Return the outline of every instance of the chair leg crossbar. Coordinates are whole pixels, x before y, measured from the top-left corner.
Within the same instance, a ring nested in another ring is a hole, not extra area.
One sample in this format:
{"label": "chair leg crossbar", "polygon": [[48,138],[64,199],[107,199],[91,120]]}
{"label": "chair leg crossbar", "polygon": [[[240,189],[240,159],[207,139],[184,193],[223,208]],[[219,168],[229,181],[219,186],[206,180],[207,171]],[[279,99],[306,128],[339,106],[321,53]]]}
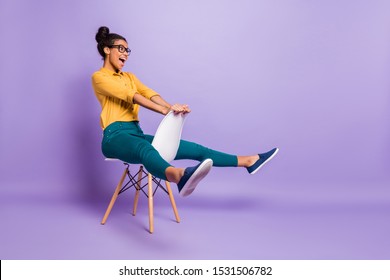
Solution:
{"label": "chair leg crossbar", "polygon": [[[166,188],[161,183],[161,179],[155,177],[149,173],[144,170],[143,166],[140,167],[137,173],[133,176],[130,172],[128,163],[124,163],[126,167],[116,188],[106,211],[101,223],[103,225],[105,224],[110,213],[117,198],[120,194],[133,187],[134,187],[136,191],[134,200],[133,211],[133,215],[135,216],[137,208],[139,196],[140,191],[142,191],[148,199],[149,217],[149,230],[152,234],[154,230],[153,213],[153,198],[157,190],[157,189],[161,188],[169,197],[174,213],[177,222],[180,223],[180,217],[179,217],[175,201],[170,187],[170,183],[167,181],[165,181]],[[142,180],[148,177],[147,183],[142,185]],[[123,183],[128,176],[128,180],[124,185]],[[156,187],[153,192],[153,181]],[[148,186],[147,192],[143,189]]]}

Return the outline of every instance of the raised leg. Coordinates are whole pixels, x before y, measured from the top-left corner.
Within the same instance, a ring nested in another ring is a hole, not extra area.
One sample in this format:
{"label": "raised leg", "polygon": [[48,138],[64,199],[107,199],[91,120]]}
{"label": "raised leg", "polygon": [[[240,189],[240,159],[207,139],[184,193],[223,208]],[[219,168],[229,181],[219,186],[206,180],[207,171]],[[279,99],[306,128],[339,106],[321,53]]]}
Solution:
{"label": "raised leg", "polygon": [[153,185],[152,176],[149,172],[148,177],[148,195],[149,213],[149,229],[150,233],[153,233],[154,229],[153,214]]}
{"label": "raised leg", "polygon": [[141,185],[142,182],[141,182],[143,174],[143,167],[141,164],[139,171],[136,187],[136,191],[134,201],[133,212],[133,216],[137,215],[136,214],[136,211],[138,203],[139,196]]}
{"label": "raised leg", "polygon": [[167,189],[170,201],[171,202],[174,213],[176,220],[179,224],[180,221],[180,218],[178,212],[174,198],[174,197],[171,190],[170,183],[167,181],[165,181],[165,182]]}
{"label": "raised leg", "polygon": [[116,188],[109,204],[101,223],[103,225],[105,224],[108,217],[118,196],[124,180],[127,174],[128,170],[128,166],[127,166],[124,171],[120,180]]}

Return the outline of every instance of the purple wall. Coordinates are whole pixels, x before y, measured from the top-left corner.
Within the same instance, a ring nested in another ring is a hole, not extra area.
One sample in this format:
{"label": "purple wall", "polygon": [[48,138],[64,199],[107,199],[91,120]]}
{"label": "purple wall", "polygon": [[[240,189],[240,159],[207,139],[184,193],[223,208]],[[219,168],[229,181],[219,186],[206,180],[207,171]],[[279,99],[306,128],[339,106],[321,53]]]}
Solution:
{"label": "purple wall", "polygon": [[[390,5],[387,1],[301,1],[297,2],[265,1],[116,1],[51,1],[1,1],[1,49],[2,53],[0,114],[1,184],[16,184],[27,180],[42,189],[48,188],[50,183],[62,180],[57,189],[68,193],[104,179],[108,176],[100,151],[99,106],[90,87],[90,75],[103,64],[96,51],[94,36],[99,25],[108,25],[112,31],[125,35],[133,51],[125,70],[135,72],[142,81],[162,94],[167,100],[191,104],[193,110],[185,129],[185,137],[228,152],[246,154],[261,152],[276,145],[281,148],[281,154],[264,179],[284,181],[389,181],[389,127],[390,19],[387,15]],[[160,117],[144,111],[142,124],[146,132],[153,132]],[[24,176],[19,175],[22,168]]]}

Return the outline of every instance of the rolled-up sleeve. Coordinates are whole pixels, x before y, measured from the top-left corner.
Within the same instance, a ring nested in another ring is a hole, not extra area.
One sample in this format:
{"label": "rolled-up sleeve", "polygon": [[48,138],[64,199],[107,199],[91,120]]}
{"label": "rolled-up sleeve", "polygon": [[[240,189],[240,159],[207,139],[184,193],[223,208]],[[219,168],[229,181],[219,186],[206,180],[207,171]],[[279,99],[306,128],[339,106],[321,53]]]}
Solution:
{"label": "rolled-up sleeve", "polygon": [[100,95],[117,98],[129,103],[133,103],[134,94],[138,91],[135,89],[133,89],[124,83],[118,83],[114,76],[101,72],[95,72],[92,77],[92,84],[96,95]]}
{"label": "rolled-up sleeve", "polygon": [[138,93],[145,97],[145,98],[150,99],[154,96],[160,95],[158,93],[146,86],[133,74],[132,73],[128,73],[128,76],[129,74],[131,80],[133,81],[136,88],[137,92]]}

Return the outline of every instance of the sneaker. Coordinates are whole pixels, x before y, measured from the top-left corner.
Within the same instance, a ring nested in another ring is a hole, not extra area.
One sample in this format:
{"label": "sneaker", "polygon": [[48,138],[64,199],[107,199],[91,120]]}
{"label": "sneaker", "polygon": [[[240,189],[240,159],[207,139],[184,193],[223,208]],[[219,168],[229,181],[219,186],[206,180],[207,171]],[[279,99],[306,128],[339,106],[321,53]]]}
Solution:
{"label": "sneaker", "polygon": [[252,165],[253,166],[247,167],[247,171],[252,175],[256,173],[262,166],[269,161],[277,154],[279,150],[278,148],[275,148],[265,153],[259,154],[259,159]]}
{"label": "sneaker", "polygon": [[211,159],[206,159],[197,165],[193,167],[189,167],[185,169],[183,177],[182,177],[178,183],[179,194],[184,197],[190,195],[194,190],[199,182],[208,174],[211,169],[213,162]]}

